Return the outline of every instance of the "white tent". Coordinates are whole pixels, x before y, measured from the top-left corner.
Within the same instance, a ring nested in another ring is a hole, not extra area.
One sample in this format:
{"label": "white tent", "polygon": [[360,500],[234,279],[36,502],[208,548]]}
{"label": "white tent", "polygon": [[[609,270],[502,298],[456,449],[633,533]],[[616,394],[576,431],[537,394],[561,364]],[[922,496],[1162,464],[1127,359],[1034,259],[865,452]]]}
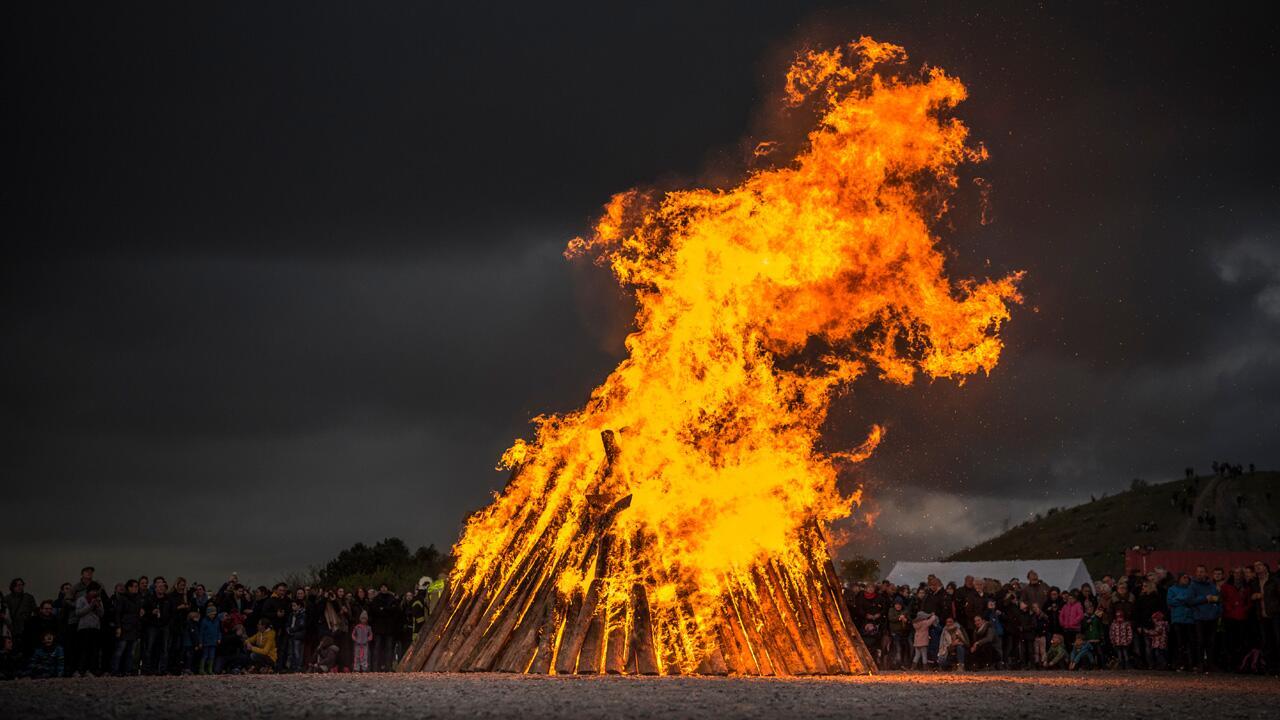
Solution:
{"label": "white tent", "polygon": [[1078,558],[1066,559],[992,561],[982,562],[897,562],[887,578],[896,585],[907,585],[913,588],[926,580],[930,574],[935,575],[945,584],[952,581],[961,586],[966,576],[974,576],[979,582],[989,577],[1005,583],[1015,577],[1025,582],[1028,571],[1034,570],[1045,584],[1063,589],[1077,588],[1086,583],[1092,584],[1092,579],[1083,561]]}

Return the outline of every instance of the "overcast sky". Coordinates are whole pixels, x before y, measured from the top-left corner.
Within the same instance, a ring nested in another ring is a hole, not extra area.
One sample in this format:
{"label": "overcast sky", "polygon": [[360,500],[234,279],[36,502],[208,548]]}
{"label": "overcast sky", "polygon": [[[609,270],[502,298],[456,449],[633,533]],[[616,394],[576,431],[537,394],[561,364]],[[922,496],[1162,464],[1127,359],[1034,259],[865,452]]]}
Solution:
{"label": "overcast sky", "polygon": [[[859,441],[872,421],[890,429],[878,454],[847,479],[863,483],[883,514],[874,533],[859,532],[842,553],[917,560],[961,548],[1032,512],[1223,459],[1280,468],[1280,159],[1277,25],[1263,9],[1173,9],[1134,4],[1022,3],[981,11],[951,3],[649,2],[621,11],[606,3],[224,3],[195,8],[164,3],[9,4],[2,11],[6,187],[0,199],[6,247],[0,310],[1,574],[23,575],[42,596],[90,562],[107,581],[156,573],[215,581],[235,570],[257,583],[323,561],[348,544],[397,534],[411,544],[451,545],[463,519],[503,483],[496,458],[536,413],[575,409],[621,357],[630,305],[605,272],[559,254],[611,193],[637,185],[666,187],[724,177],[776,119],[781,73],[797,49],[872,35],[959,76],[971,90],[959,113],[993,158],[965,176],[957,211],[939,230],[957,276],[1026,271],[1026,302],[1007,327],[1008,352],[991,377],[890,388],[863,380],[834,406],[827,438],[834,447]],[[982,227],[966,209],[976,176],[991,184],[991,223]]]}

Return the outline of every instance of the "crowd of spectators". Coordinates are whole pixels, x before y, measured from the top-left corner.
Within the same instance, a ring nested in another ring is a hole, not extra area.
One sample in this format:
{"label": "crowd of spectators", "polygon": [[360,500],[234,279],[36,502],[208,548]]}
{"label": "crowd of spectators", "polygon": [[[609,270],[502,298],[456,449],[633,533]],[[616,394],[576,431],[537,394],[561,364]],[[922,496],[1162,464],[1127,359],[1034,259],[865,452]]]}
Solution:
{"label": "crowd of spectators", "polygon": [[1044,584],[1033,570],[1024,581],[965,578],[962,586],[941,583],[934,575],[914,589],[889,582],[855,584],[847,594],[851,615],[867,647],[881,669],[1023,669],[1046,670],[1135,669],[1216,672],[1275,673],[1280,667],[1280,581],[1265,562],[1256,562],[1251,566],[1231,569],[1196,567],[1193,573],[1172,574],[1161,568],[1145,575],[1135,570],[1121,578],[1105,577],[1094,588],[1088,584],[1064,590]]}
{"label": "crowd of spectators", "polygon": [[140,577],[115,584],[110,593],[96,580],[94,567],[85,567],[77,583],[64,583],[55,599],[35,600],[20,577],[12,580],[0,606],[0,635],[4,641],[0,657],[0,678],[49,678],[76,675],[162,675],[306,672],[386,672],[392,670],[421,627],[442,584],[424,576],[414,589],[397,595],[386,585],[375,588],[288,587],[285,583],[249,588],[234,574],[211,593],[205,585],[182,578]]}

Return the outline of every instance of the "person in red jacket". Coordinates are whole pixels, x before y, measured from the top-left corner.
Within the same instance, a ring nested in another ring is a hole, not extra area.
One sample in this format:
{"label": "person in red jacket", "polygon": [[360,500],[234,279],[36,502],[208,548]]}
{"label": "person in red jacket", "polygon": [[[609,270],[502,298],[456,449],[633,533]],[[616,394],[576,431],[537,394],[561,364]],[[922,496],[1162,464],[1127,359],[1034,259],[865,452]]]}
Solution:
{"label": "person in red jacket", "polygon": [[1220,589],[1228,664],[1228,668],[1235,668],[1247,650],[1246,635],[1249,631],[1249,622],[1250,600],[1242,567],[1232,569],[1229,580],[1220,584]]}

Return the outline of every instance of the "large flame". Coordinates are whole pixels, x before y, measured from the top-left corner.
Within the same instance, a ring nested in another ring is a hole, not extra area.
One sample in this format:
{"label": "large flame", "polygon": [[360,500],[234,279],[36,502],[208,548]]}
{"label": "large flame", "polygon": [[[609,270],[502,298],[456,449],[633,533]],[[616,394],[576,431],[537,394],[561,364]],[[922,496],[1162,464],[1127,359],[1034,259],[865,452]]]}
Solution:
{"label": "large flame", "polygon": [[[571,241],[567,255],[589,254],[608,264],[620,283],[633,289],[638,307],[635,332],[625,342],[629,354],[576,413],[538,418],[536,439],[516,442],[502,458],[513,479],[489,507],[471,517],[457,546],[453,584],[472,593],[484,582],[503,583],[538,554],[544,578],[566,596],[583,592],[598,572],[582,525],[619,497],[631,496],[630,506],[614,517],[616,532],[600,588],[602,602],[623,608],[634,582],[647,587],[657,656],[672,671],[692,671],[704,656],[726,594],[751,591],[748,575],[765,558],[797,569],[828,550],[804,538],[854,511],[861,491],[846,495],[837,488],[837,466],[866,458],[883,436],[875,426],[862,446],[832,453],[817,449],[831,396],[867,372],[903,385],[917,376],[956,377],[995,367],[1003,346],[996,334],[1018,298],[1016,275],[996,280],[952,282],[944,273],[944,258],[930,229],[957,183],[957,165],[985,158],[985,150],[968,144],[966,126],[944,115],[967,95],[961,82],[935,67],[907,74],[903,48],[863,38],[842,49],[802,54],[787,73],[786,102],[815,109],[819,120],[792,161],[752,173],[735,188],[694,188],[661,194],[630,191],[612,197],[590,236]],[[614,622],[631,622],[623,611]]]}

